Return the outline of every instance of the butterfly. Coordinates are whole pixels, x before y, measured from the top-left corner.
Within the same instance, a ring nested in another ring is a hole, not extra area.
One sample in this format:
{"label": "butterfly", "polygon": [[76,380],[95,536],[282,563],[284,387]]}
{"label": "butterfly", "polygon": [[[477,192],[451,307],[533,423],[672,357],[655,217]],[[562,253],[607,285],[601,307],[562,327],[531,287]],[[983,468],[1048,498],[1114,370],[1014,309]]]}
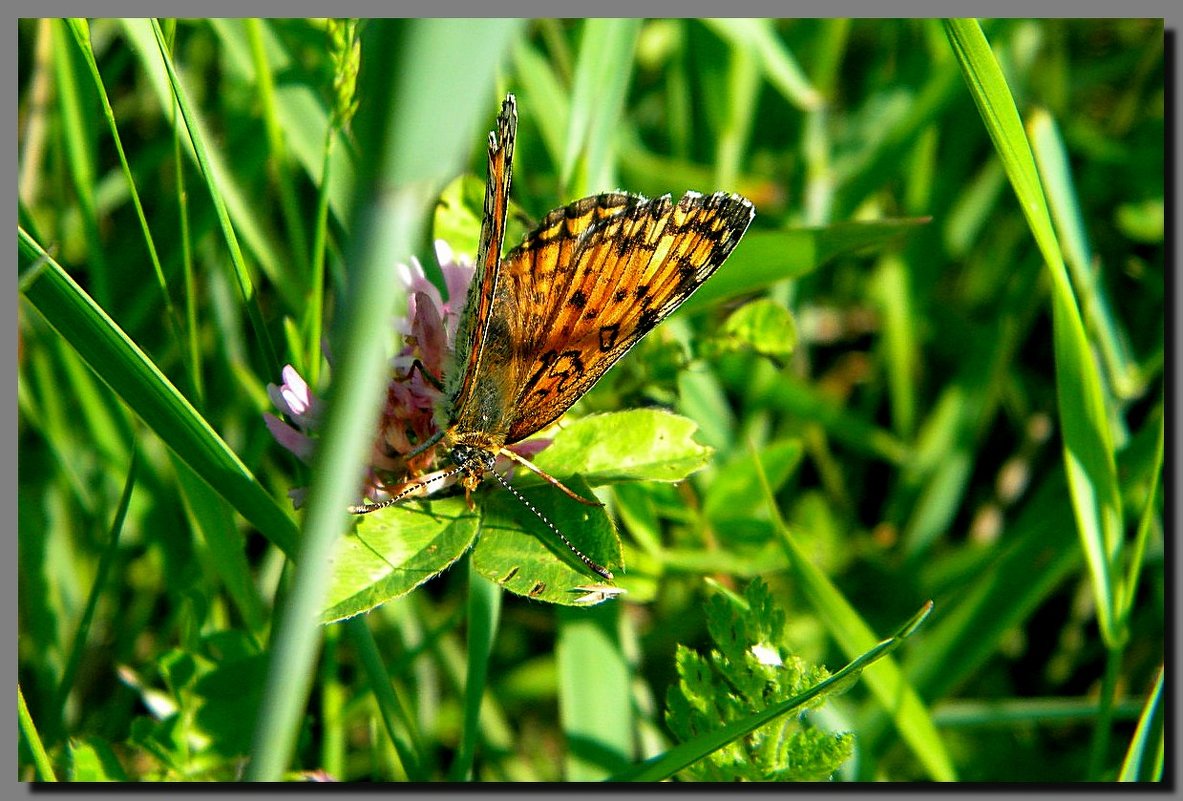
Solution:
{"label": "butterfly", "polygon": [[508,94],[488,143],[488,172],[476,268],[461,317],[451,364],[445,370],[443,399],[436,411],[437,434],[415,449],[418,453],[439,442],[455,467],[419,479],[386,501],[353,509],[361,513],[381,509],[420,491],[427,482],[457,476],[469,494],[490,474],[527,505],[589,569],[611,582],[612,573],[586,556],[492,468],[499,455],[510,458],[582,502],[591,504],[508,448],[555,422],[643,337],[697,290],[724,262],[741,239],[755,213],[752,203],[738,194],[688,192],[675,203],[669,195],[650,200],[635,194],[612,192],[589,196],[549,212],[518,246],[502,256],[517,120],[515,97]]}

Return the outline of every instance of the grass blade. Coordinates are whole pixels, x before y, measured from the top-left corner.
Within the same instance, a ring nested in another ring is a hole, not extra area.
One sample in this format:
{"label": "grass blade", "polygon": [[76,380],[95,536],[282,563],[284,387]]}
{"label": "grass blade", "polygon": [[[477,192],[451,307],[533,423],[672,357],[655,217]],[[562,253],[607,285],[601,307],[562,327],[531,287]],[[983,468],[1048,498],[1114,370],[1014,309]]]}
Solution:
{"label": "grass blade", "polygon": [[152,27],[174,96],[181,111],[190,140],[193,145],[197,162],[214,205],[221,229],[225,238],[239,291],[256,337],[262,349],[266,374],[279,375],[280,364],[259,307],[254,283],[238,242],[221,188],[222,181],[211,160],[203,132],[195,123],[195,110],[191,105],[174,67],[164,35],[157,21],[152,19]]}
{"label": "grass blade", "polygon": [[1064,459],[1078,532],[1087,558],[1103,638],[1110,648],[1123,638],[1115,628],[1115,598],[1120,589],[1114,572],[1122,543],[1122,513],[1112,439],[1100,379],[1064,263],[1034,161],[1015,103],[1000,67],[975,19],[946,20],[945,29],[964,77],[1013,188],[1052,278],[1053,328],[1058,402],[1063,438]]}
{"label": "grass blade", "polygon": [[633,716],[630,692],[630,672],[621,647],[619,632],[621,604],[605,603],[589,609],[561,608],[557,610],[559,626],[556,648],[561,726],[567,742],[565,779],[569,781],[599,781],[624,766],[633,753]]}
{"label": "grass blade", "polygon": [[[879,669],[864,676],[868,687],[884,709],[889,711],[898,732],[931,777],[937,781],[954,781],[956,772],[924,702],[894,660],[885,660]],[[759,471],[764,487],[765,500],[782,546],[789,558],[790,569],[833,637],[845,653],[852,655],[870,647],[875,641],[872,630],[828,578],[814,566],[785,524],[762,471]],[[931,600],[924,613],[931,609]]]}
{"label": "grass blade", "polygon": [[295,550],[296,530],[290,518],[259,484],[247,467],[138,346],[114,322],[42,248],[22,229],[17,229],[21,257],[38,265],[26,270],[20,280],[20,291],[101,378],[175,453],[273,543],[289,554]]}
{"label": "grass blade", "polygon": [[469,585],[467,625],[468,634],[466,678],[464,688],[464,720],[458,752],[449,773],[449,781],[471,781],[475,753],[480,735],[480,711],[487,683],[489,660],[500,616],[502,593],[500,587],[480,574],[474,567],[471,558],[468,562]]}
{"label": "grass blade", "polygon": [[[69,27],[90,71],[112,138],[137,216],[165,308],[165,317],[185,367],[186,374],[192,375],[192,365],[188,364],[179,315],[173,303],[155,244],[119,133],[112,107],[100,74],[91,44],[88,24],[85,19],[70,19],[62,23]],[[101,255],[102,249],[97,247],[94,252]]]}
{"label": "grass blade", "polygon": [[859,678],[869,666],[889,655],[901,645],[925,619],[933,607],[929,602],[907,623],[891,637],[878,643],[825,680],[803,693],[756,714],[682,744],[661,755],[615,775],[609,781],[660,781],[668,778],[704,756],[749,733],[782,715],[800,708],[815,697],[844,689]]}
{"label": "grass blade", "polygon": [[615,188],[615,133],[619,127],[634,60],[633,56],[641,26],[640,19],[588,19],[583,24],[570,107],[565,151],[560,172],[560,184],[567,196],[577,197]]}
{"label": "grass blade", "polygon": [[[270,279],[290,307],[298,308],[302,300],[299,294],[290,290],[299,287],[297,283],[286,279],[285,269],[286,260],[274,249],[269,234],[264,231],[252,209],[252,203],[230,177],[234,174],[219,151],[207,148],[205,155],[206,165],[217,178],[216,182],[220,196],[224,201],[234,228],[257,261],[260,268]],[[148,81],[164,115],[169,118],[174,113],[175,103],[168,72],[150,20],[141,18],[120,20],[121,25],[132,46],[132,52],[141,60],[142,74]],[[186,128],[177,128],[186,132],[197,131],[204,142],[212,141],[207,125],[195,109],[191,109]],[[186,152],[197,162],[193,143],[187,136],[181,136]]]}
{"label": "grass blade", "polygon": [[[363,39],[363,53],[370,55],[368,85],[358,93],[371,101],[358,127],[361,151],[372,155],[376,167],[359,193],[354,230],[358,232],[333,350],[338,358],[324,416],[320,446],[314,460],[306,517],[290,594],[273,641],[261,714],[256,726],[248,778],[259,782],[279,779],[291,757],[314,671],[312,665],[319,640],[318,620],[331,578],[324,568],[335,542],[350,523],[344,509],[354,500],[372,438],[385,379],[385,341],[372,333],[381,330],[395,307],[388,271],[393,263],[407,263],[426,238],[431,210],[443,186],[459,171],[463,153],[473,146],[470,135],[478,118],[484,117],[494,69],[515,28],[516,22],[418,20],[370,24]],[[462,62],[481,66],[461,72],[453,67]],[[436,122],[445,117],[451,124],[441,127]]]}
{"label": "grass blade", "polygon": [[789,103],[803,111],[809,111],[817,108],[825,101],[820,93],[813,87],[788,48],[776,36],[772,19],[704,19],[705,24],[738,50],[754,53],[765,78]]}
{"label": "grass blade", "polygon": [[1133,737],[1122,765],[1118,780],[1123,782],[1134,781],[1161,781],[1163,777],[1165,743],[1163,686],[1164,682],[1164,670],[1160,668],[1154,688],[1148,696]]}
{"label": "grass blade", "polygon": [[18,683],[17,690],[18,722],[19,730],[33,755],[33,760],[39,780],[49,782],[57,782],[52,764],[41,740],[35,724],[29,711],[21,688]]}

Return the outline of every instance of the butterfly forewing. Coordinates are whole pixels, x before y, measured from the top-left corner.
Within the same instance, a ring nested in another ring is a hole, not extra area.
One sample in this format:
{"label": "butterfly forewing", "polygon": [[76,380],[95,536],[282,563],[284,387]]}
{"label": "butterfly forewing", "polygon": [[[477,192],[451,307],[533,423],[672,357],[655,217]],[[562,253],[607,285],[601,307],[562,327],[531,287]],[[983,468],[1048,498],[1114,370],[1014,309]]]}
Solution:
{"label": "butterfly forewing", "polygon": [[515,285],[507,288],[517,302],[529,302],[536,311],[530,317],[540,325],[546,320],[545,311],[552,310],[553,301],[565,291],[570,282],[577,248],[583,234],[593,226],[609,218],[614,217],[644,202],[643,197],[624,193],[605,193],[585,198],[549,212],[525,238],[522,243],[507,254],[504,260],[508,270],[516,275],[528,274],[528,281],[517,281]]}
{"label": "butterfly forewing", "polygon": [[[552,212],[537,230],[505,258],[493,316],[500,316],[498,306],[516,311],[505,316],[514,348],[515,397],[506,441],[512,444],[555,421],[643,336],[682,303],[725,261],[755,214],[750,202],[740,196],[720,193],[707,197],[688,192],[676,205],[667,197],[650,200],[619,194],[586,198],[565,208],[562,216],[577,223],[559,225],[559,212]],[[607,208],[598,198],[612,198]]]}

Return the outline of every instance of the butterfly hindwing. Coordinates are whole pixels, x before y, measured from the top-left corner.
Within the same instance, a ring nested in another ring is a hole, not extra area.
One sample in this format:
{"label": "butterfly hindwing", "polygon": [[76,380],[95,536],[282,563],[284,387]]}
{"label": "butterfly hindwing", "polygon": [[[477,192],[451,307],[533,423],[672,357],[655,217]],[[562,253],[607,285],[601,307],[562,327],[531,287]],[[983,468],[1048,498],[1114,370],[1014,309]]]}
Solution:
{"label": "butterfly hindwing", "polygon": [[[500,259],[506,221],[517,120],[515,99],[511,93],[504,102],[497,122],[497,132],[490,132],[488,148],[488,169],[481,232],[474,275],[468,291],[456,338],[452,367],[446,371],[448,383],[445,389],[446,404],[444,410],[453,419],[462,410],[472,407],[473,394],[480,379],[486,347],[490,340],[489,329],[493,316],[493,305],[499,283]],[[446,425],[453,423],[454,419],[442,421]]]}
{"label": "butterfly hindwing", "polygon": [[644,335],[681,304],[723,263],[740,239],[755,213],[749,201],[737,195],[719,193],[706,197],[690,191],[675,204],[668,196],[651,200],[623,194],[590,197],[551,213],[527,240],[503,259],[499,303],[517,308],[511,335],[517,349],[514,382],[517,394],[506,442],[518,441],[556,420]]}

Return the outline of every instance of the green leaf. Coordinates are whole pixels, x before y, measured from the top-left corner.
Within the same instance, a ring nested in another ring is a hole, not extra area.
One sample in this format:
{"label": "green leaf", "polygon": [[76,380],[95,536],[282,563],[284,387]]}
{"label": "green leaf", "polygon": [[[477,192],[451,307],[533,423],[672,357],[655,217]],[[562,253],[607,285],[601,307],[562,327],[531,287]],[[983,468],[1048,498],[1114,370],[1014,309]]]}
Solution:
{"label": "green leaf", "polygon": [[[540,512],[577,548],[597,564],[617,572],[623,564],[620,540],[604,508],[579,503],[555,487],[546,484],[520,490],[521,500],[509,491],[493,491],[482,499],[482,520],[480,537],[472,555],[473,565],[482,575],[513,593],[529,598],[567,606],[582,605],[587,591],[580,588],[601,583],[603,579],[586,566],[532,510]],[[587,498],[594,497],[587,483],[578,477],[565,479],[564,484],[575,493]]]}
{"label": "green leaf", "polygon": [[739,351],[749,350],[770,359],[779,366],[791,355],[797,343],[797,329],[792,314],[780,303],[770,298],[762,298],[743,305],[731,314],[708,344],[708,355],[716,356]]}
{"label": "green leaf", "polygon": [[408,502],[360,516],[354,531],[337,540],[331,560],[332,579],[321,618],[323,622],[335,621],[364,612],[410,591],[451,566],[469,547],[479,531],[479,516],[468,509],[463,497],[422,502]]}
{"label": "green leaf", "polygon": [[[780,644],[786,617],[761,579],[749,583],[742,599],[728,592],[719,592],[708,600],[706,611],[708,629],[715,646],[706,657],[679,645],[677,659],[680,682],[669,690],[667,721],[678,739],[689,740],[702,733],[746,717],[778,701],[794,697],[825,681],[829,675],[823,666],[810,665]],[[686,770],[687,778],[705,781],[790,781],[827,780],[851,754],[853,735],[817,731],[802,714],[771,721],[708,755]],[[819,694],[805,708],[817,708],[825,699]]]}
{"label": "green leaf", "polygon": [[846,689],[863,674],[865,669],[897,649],[919,626],[931,611],[932,606],[929,602],[892,637],[880,642],[828,678],[796,696],[772,705],[761,711],[700,735],[642,763],[631,767],[612,777],[612,781],[662,781],[704,757],[783,715],[803,709],[817,698]]}
{"label": "green leaf", "polygon": [[[692,439],[698,425],[689,419],[657,409],[637,409],[620,412],[590,415],[567,424],[555,435],[553,443],[532,460],[541,470],[556,476],[581,475],[589,484],[598,485],[634,480],[679,481],[704,466],[711,457],[712,450]],[[527,475],[523,473],[521,481],[527,484]]]}
{"label": "green leaf", "polygon": [[917,218],[842,223],[816,228],[802,228],[779,231],[749,231],[717,273],[680,308],[685,311],[706,308],[723,299],[758,291],[785,279],[802,277],[828,261],[842,255],[867,248],[881,247],[920,225],[927,224],[929,218]]}
{"label": "green leaf", "polygon": [[[781,644],[786,615],[761,579],[749,583],[742,599],[724,590],[708,600],[706,611],[708,629],[716,647],[705,657],[679,645],[677,659],[680,682],[668,692],[667,723],[678,738],[684,740],[744,717],[774,702],[795,696],[824,681],[830,675],[823,667],[810,665],[791,653]],[[689,778],[707,781],[747,780],[756,781],[803,781],[828,779],[851,755],[854,739],[852,734],[823,732],[813,727],[802,714],[765,723],[762,727],[708,755],[685,771]],[[823,703],[824,696],[816,696],[807,706],[814,709]]]}
{"label": "green leaf", "polygon": [[68,774],[71,782],[126,782],[130,780],[110,745],[99,737],[93,736],[77,740],[70,739],[67,748]]}

